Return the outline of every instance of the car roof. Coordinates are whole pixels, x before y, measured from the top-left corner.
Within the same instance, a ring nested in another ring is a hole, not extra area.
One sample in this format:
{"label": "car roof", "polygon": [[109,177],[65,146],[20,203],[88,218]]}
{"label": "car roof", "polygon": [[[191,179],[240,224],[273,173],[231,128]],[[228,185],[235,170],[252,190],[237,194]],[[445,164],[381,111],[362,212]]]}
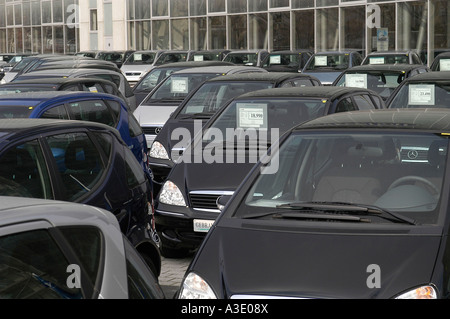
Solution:
{"label": "car roof", "polygon": [[441,81],[450,82],[450,71],[441,71],[437,72],[429,72],[418,74],[412,77],[405,79],[409,82],[434,81]]}
{"label": "car roof", "polygon": [[356,53],[360,53],[355,49],[352,49],[348,50],[343,50],[325,51],[320,51],[315,53],[314,55],[318,55],[335,54],[343,54]]}
{"label": "car roof", "polygon": [[350,93],[357,92],[365,92],[373,94],[375,93],[365,88],[341,87],[319,86],[312,86],[310,87],[297,87],[277,88],[273,88],[254,91],[243,94],[238,97],[239,99],[260,98],[292,97],[305,98],[312,98],[333,99],[340,96]]}
{"label": "car roof", "polygon": [[32,85],[53,84],[57,85],[69,83],[79,83],[92,82],[105,83],[111,85],[116,86],[116,84],[108,80],[100,78],[43,78],[38,80],[34,79],[23,80],[15,82],[9,82],[1,85],[0,87],[15,86]]}
{"label": "car roof", "polygon": [[[249,73],[229,74],[219,77],[217,77],[207,80],[207,82],[224,81],[264,81],[275,82],[275,83],[283,81],[287,79],[294,78],[304,77],[305,78],[316,78],[308,74],[301,73],[283,72],[247,72]],[[248,68],[248,65],[243,67]]]}
{"label": "car roof", "polygon": [[416,51],[412,50],[391,50],[387,51],[375,51],[368,54],[368,56],[377,55],[387,55],[404,54],[417,53]]}
{"label": "car roof", "polygon": [[307,122],[295,128],[298,129],[361,129],[367,129],[372,128],[377,130],[384,129],[401,129],[418,130],[439,133],[446,133],[450,132],[450,109],[435,108],[417,109],[388,109],[352,111],[332,114]]}
{"label": "car roof", "polygon": [[38,92],[34,92],[16,93],[10,94],[0,95],[0,103],[3,101],[15,101],[17,105],[18,101],[26,101],[27,105],[31,106],[35,106],[50,100],[57,99],[65,100],[69,98],[103,98],[119,100],[116,96],[110,94],[104,93],[96,93],[84,91],[40,91]]}
{"label": "car roof", "polygon": [[184,68],[200,67],[211,66],[226,66],[226,65],[230,66],[234,65],[234,64],[230,62],[220,61],[182,61],[184,62],[179,62],[169,63],[157,66],[153,69],[151,70],[158,69],[163,69],[168,68],[166,69],[179,68],[177,67]]}
{"label": "car roof", "polygon": [[425,65],[417,64],[370,64],[366,65],[360,65],[352,67],[343,72],[360,71],[398,71],[396,72],[409,71],[418,68],[422,68],[426,67]]}
{"label": "car roof", "polygon": [[0,227],[12,224],[29,221],[47,221],[54,226],[61,226],[76,223],[74,224],[97,225],[100,223],[105,223],[119,229],[114,215],[102,209],[87,205],[76,203],[53,200],[49,200],[29,198],[20,198],[9,196],[0,196],[1,207],[0,208]]}
{"label": "car roof", "polygon": [[[232,71],[237,70],[251,70],[251,67],[247,66],[231,65],[227,65],[229,66],[209,66],[190,68],[182,69],[171,74],[183,74],[202,73],[220,73],[225,74]],[[253,67],[259,71],[262,68]]]}
{"label": "car roof", "polygon": [[36,75],[40,75],[49,76],[59,77],[70,76],[79,73],[92,73],[96,74],[101,73],[115,74],[119,74],[119,72],[113,70],[107,69],[85,68],[80,69],[72,68],[65,68],[55,69],[51,69],[41,70],[37,70],[29,73],[20,75],[20,78],[32,77],[36,77]]}

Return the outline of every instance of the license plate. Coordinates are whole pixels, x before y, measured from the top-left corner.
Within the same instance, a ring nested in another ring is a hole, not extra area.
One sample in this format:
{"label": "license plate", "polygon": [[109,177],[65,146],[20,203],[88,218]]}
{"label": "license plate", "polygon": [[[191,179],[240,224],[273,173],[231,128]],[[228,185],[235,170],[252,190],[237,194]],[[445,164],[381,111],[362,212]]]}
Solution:
{"label": "license plate", "polygon": [[203,220],[195,219],[193,223],[194,225],[194,231],[197,232],[208,232],[214,222],[214,220]]}

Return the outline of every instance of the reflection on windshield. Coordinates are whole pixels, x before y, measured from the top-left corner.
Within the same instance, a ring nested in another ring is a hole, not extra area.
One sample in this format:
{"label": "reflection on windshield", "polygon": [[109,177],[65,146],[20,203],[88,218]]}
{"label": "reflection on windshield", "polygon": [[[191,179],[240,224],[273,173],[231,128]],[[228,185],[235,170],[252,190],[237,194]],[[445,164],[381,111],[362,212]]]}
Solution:
{"label": "reflection on windshield", "polygon": [[[415,220],[419,223],[436,223],[448,152],[448,139],[430,134],[412,135],[369,133],[365,132],[357,135],[322,134],[318,135],[292,135],[281,147],[278,154],[279,170],[272,174],[261,174],[246,196],[245,205],[236,213],[241,217],[263,213],[265,208],[268,212],[276,211],[287,204],[302,207],[301,203],[338,204],[342,203],[376,207]],[[373,222],[381,223],[386,221],[375,217],[368,217]],[[340,209],[345,214],[345,206]]]}

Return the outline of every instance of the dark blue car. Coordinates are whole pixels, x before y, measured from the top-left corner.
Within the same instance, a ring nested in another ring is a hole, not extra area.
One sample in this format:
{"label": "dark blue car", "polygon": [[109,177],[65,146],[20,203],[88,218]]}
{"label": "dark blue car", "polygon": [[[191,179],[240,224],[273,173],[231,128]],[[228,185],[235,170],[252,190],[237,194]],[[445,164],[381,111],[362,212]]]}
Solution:
{"label": "dark blue car", "polygon": [[128,112],[125,102],[121,99],[115,96],[101,93],[83,92],[34,92],[30,93],[20,93],[0,96],[0,118],[40,118],[74,120],[81,120],[101,123],[116,128],[143,168],[146,173],[150,174],[147,162],[147,144],[143,132],[134,116]]}

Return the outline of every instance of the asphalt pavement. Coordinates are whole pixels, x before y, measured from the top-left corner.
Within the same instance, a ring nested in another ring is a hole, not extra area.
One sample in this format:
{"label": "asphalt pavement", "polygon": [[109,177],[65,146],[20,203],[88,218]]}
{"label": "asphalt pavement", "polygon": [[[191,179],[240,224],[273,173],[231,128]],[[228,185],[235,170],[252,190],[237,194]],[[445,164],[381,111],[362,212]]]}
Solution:
{"label": "asphalt pavement", "polygon": [[162,289],[167,299],[172,299],[180,286],[186,270],[192,260],[193,256],[189,256],[187,257],[178,259],[174,258],[168,258],[162,257],[162,266],[161,273],[159,277],[159,282]]}

